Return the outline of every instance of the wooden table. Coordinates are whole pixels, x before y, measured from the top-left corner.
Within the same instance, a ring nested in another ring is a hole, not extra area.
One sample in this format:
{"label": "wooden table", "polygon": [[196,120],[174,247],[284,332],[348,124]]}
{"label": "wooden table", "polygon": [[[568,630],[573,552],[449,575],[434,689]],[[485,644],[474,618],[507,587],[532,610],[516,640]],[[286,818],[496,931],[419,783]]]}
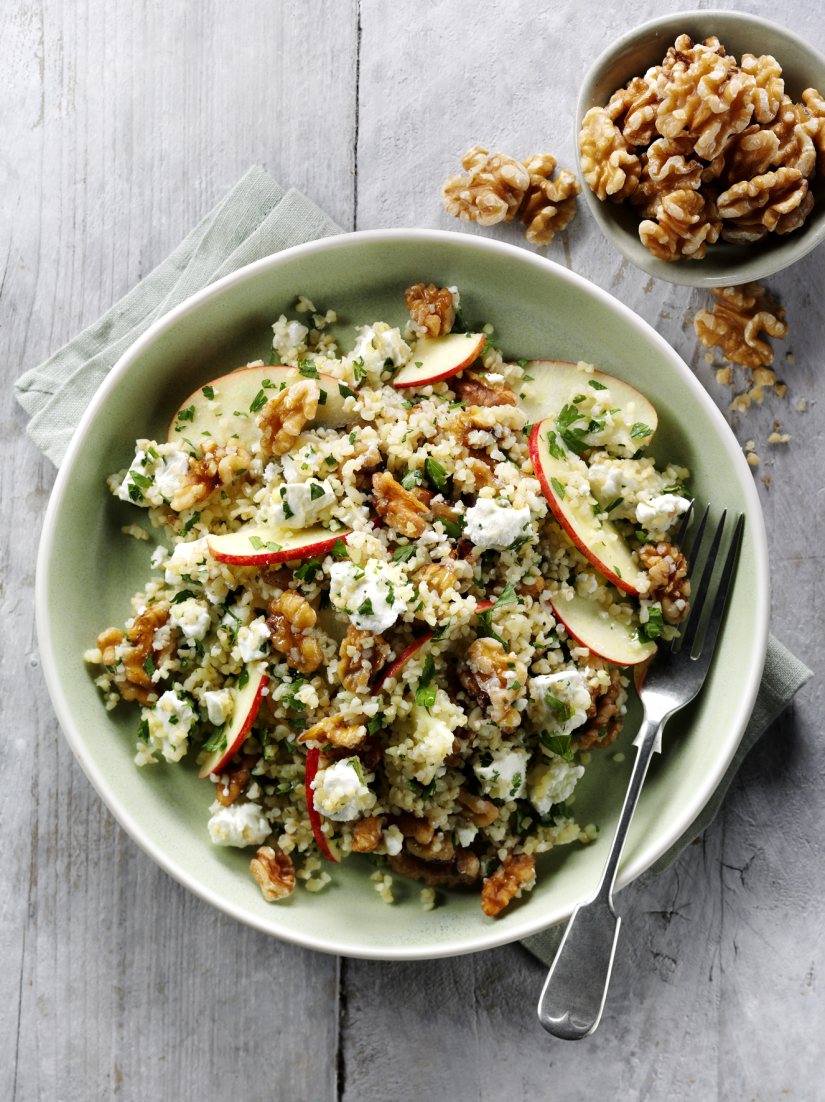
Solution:
{"label": "wooden table", "polygon": [[[463,229],[440,210],[439,185],[477,141],[518,155],[548,149],[573,166],[572,112],[579,82],[592,57],[628,26],[681,3],[677,0],[620,5],[572,0],[481,5],[471,0],[201,1],[196,4],[155,0],[5,0],[0,10],[1,125],[0,342],[4,375],[2,452],[3,772],[0,925],[0,1099],[280,1100],[284,1102],[541,1099],[764,1100],[825,1098],[821,1061],[825,997],[821,906],[825,895],[822,690],[817,682],[750,756],[715,824],[665,873],[623,893],[624,933],[606,1017],[596,1036],[576,1046],[553,1041],[538,1029],[534,1007],[545,970],[519,945],[452,961],[391,964],[335,959],[278,943],[211,910],[158,870],[118,827],[84,778],[61,736],[41,678],[32,612],[36,537],[55,472],[24,436],[24,416],[12,399],[11,381],[96,317],[153,267],[253,161],[310,195],[345,228],[415,226]],[[776,357],[791,392],[732,422],[740,441],[755,440],[762,462],[754,472],[772,543],[773,631],[820,671],[823,614],[823,362],[823,249],[769,282],[786,304],[791,335]],[[730,397],[697,349],[690,318],[705,296],[647,278],[621,260],[584,211],[546,254],[619,296],[671,341],[725,409]],[[751,0],[750,9],[796,27],[825,51],[825,17],[801,0]],[[794,436],[787,447],[766,444],[774,419]],[[514,226],[489,235],[522,243]]]}

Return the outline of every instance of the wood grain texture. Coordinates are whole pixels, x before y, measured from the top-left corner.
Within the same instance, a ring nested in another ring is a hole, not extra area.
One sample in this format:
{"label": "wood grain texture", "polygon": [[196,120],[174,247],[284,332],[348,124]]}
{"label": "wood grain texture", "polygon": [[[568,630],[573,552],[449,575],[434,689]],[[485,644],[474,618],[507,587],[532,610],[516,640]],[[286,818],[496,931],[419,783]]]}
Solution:
{"label": "wood grain texture", "polygon": [[[5,640],[0,659],[6,776],[0,866],[0,1099],[276,1099],[285,1102],[539,1099],[764,1100],[825,1098],[819,1066],[825,1010],[825,952],[819,919],[825,888],[821,675],[746,762],[715,825],[662,876],[645,879],[619,897],[626,924],[604,1024],[593,1038],[571,1047],[541,1034],[533,1013],[544,969],[518,945],[454,961],[393,964],[333,960],[274,942],[215,913],[160,872],[117,827],[80,772],[58,731],[40,674],[32,620],[33,538],[41,523],[53,473],[26,440],[10,382],[96,316],[160,260],[251,162],[262,162],[280,181],[303,189],[345,227],[435,226],[475,233],[442,213],[437,190],[463,150],[478,141],[519,155],[546,148],[573,166],[572,110],[581,76],[594,55],[630,24],[681,5],[678,0],[621,7],[594,2],[513,0],[504,8],[462,0],[371,0],[170,4],[154,0],[10,0],[0,7],[0,66],[5,111],[0,123],[0,351],[5,379],[2,397],[0,591]],[[763,461],[755,472],[771,541],[774,631],[822,675],[823,597],[823,271],[820,251],[769,282],[788,308],[793,363],[777,357],[792,392],[733,422],[740,441],[754,439]],[[696,346],[690,320],[703,295],[650,280],[622,261],[583,212],[546,254],[609,289],[654,325],[695,369],[723,410],[729,398]],[[825,21],[800,0],[789,0],[777,19],[804,27],[815,46],[825,51]],[[795,436],[785,448],[765,443],[774,419]],[[516,226],[482,232],[522,243]],[[773,5],[755,0],[743,7],[771,18]]]}

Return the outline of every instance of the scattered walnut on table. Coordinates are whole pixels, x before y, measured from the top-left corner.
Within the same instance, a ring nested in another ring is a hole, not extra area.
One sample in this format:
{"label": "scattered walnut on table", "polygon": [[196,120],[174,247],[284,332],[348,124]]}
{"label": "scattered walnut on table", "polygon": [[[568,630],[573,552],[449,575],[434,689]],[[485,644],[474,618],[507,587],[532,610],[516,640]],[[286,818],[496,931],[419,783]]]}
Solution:
{"label": "scattered walnut on table", "polygon": [[584,751],[608,746],[615,742],[621,732],[623,725],[623,718],[621,712],[621,701],[623,693],[620,670],[614,666],[606,666],[610,679],[608,687],[594,697],[588,712],[588,723],[574,733],[574,742],[577,750]]}
{"label": "scattered walnut on table", "polygon": [[522,162],[501,153],[491,153],[479,145],[466,152],[461,163],[469,175],[448,177],[443,186],[444,206],[448,213],[465,221],[475,221],[485,227],[519,218],[526,227],[526,237],[533,244],[546,245],[569,224],[576,212],[575,200],[580,191],[580,186],[574,175],[566,170],[560,170],[555,179],[556,159],[546,153],[532,155]]}
{"label": "scattered walnut on table", "polygon": [[298,380],[279,392],[263,406],[257,422],[261,432],[261,443],[265,454],[273,456],[286,455],[295,445],[306,424],[315,418],[320,398],[320,388],[316,380],[307,378]]}
{"label": "scattered walnut on table", "polygon": [[784,312],[759,283],[750,283],[737,287],[713,288],[711,292],[716,300],[711,310],[701,310],[694,317],[694,328],[702,344],[709,348],[718,346],[727,360],[750,369],[771,366],[775,355],[769,343],[761,337],[762,332],[779,339],[787,336],[787,325],[784,319]]}
{"label": "scattered walnut on table", "polygon": [[389,472],[377,472],[372,476],[373,502],[376,511],[390,527],[409,538],[417,538],[424,532],[431,518],[430,508],[411,491],[407,490],[397,482]]}
{"label": "scattered walnut on table", "polygon": [[270,642],[273,648],[284,655],[289,666],[302,674],[312,673],[320,666],[323,657],[319,641],[310,631],[316,625],[317,616],[315,610],[305,598],[293,590],[288,590],[269,602],[266,623],[270,633]]}
{"label": "scattered walnut on table", "polygon": [[351,624],[348,628],[345,636],[340,645],[337,670],[339,678],[344,688],[357,695],[365,695],[368,691],[373,677],[386,665],[392,650],[382,636],[361,630]]}
{"label": "scattered walnut on table", "polygon": [[459,672],[461,682],[470,696],[489,707],[491,721],[505,730],[515,728],[520,722],[520,714],[514,704],[522,697],[527,675],[525,665],[512,653],[508,653],[500,641],[490,638],[477,638],[470,646]]}
{"label": "scattered walnut on table", "polygon": [[684,555],[677,546],[666,541],[644,544],[638,552],[640,561],[648,573],[650,588],[646,596],[651,600],[661,602],[663,617],[668,624],[677,624],[685,620],[689,612],[690,582],[688,576],[688,566]]}
{"label": "scattered walnut on table", "polygon": [[202,457],[198,459],[190,459],[189,469],[180,488],[172,495],[169,508],[178,513],[186,511],[208,499],[216,490],[232,485],[237,477],[249,469],[250,457],[246,449],[239,445],[223,445],[213,441],[205,441],[202,446]]}
{"label": "scattered walnut on table", "polygon": [[462,166],[469,175],[448,177],[443,186],[444,206],[448,213],[462,220],[478,222],[481,226],[490,226],[505,221],[512,221],[530,184],[529,173],[522,163],[501,153],[491,153],[477,145],[462,156]]}
{"label": "scattered walnut on table", "polygon": [[560,170],[557,177],[552,179],[556,168],[556,159],[548,154],[538,154],[528,158],[524,163],[529,175],[530,182],[519,212],[520,219],[526,227],[526,239],[534,244],[542,246],[550,244],[557,233],[565,229],[576,214],[576,199],[582,188],[574,175],[565,169]]}
{"label": "scattered walnut on table", "polygon": [[294,867],[291,858],[280,850],[276,851],[271,846],[263,846],[258,849],[255,857],[251,860],[249,868],[250,873],[259,886],[264,899],[268,902],[274,902],[287,898],[294,891],[296,880]]}
{"label": "scattered walnut on table", "polygon": [[449,289],[432,284],[416,283],[405,290],[405,301],[412,320],[419,329],[428,337],[437,337],[450,333],[455,321],[455,305],[453,296]]}
{"label": "scattered walnut on table", "polygon": [[531,854],[509,855],[491,876],[484,879],[481,894],[481,904],[484,914],[494,917],[507,907],[512,900],[535,886],[535,856]]}

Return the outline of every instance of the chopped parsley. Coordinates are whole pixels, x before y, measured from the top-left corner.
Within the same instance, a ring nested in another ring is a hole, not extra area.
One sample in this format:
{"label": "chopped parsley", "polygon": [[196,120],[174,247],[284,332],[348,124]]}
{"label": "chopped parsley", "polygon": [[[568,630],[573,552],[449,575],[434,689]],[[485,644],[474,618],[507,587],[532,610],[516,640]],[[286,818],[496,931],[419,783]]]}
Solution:
{"label": "chopped parsley", "polygon": [[149,727],[147,719],[143,719],[139,724],[137,730],[137,738],[142,741],[148,741],[149,735]]}
{"label": "chopped parsley", "polygon": [[202,392],[205,397],[210,401],[214,399],[215,395],[214,389],[211,385],[207,385],[202,388]]}
{"label": "chopped parsley", "polygon": [[184,589],[175,594],[171,601],[172,605],[178,604],[188,599],[195,597],[195,595],[190,589]]}
{"label": "chopped parsley", "polygon": [[356,392],[349,387],[342,383],[339,383],[338,387],[340,395],[345,398],[350,397],[357,398]]}
{"label": "chopped parsley", "polygon": [[201,512],[195,511],[185,523],[183,529],[183,535],[188,534],[191,529],[199,522],[201,516]]}
{"label": "chopped parsley", "polygon": [[383,727],[385,719],[383,713],[379,712],[376,715],[370,718],[367,724],[367,731],[370,736],[375,735]]}
{"label": "chopped parsley", "polygon": [[361,381],[366,375],[363,358],[358,358],[352,362],[354,376],[356,383]]}
{"label": "chopped parsley", "polygon": [[448,477],[446,469],[438,462],[430,457],[426,457],[424,465],[425,474],[428,480],[438,492],[442,492],[446,489],[448,482]]}
{"label": "chopped parsley", "polygon": [[512,785],[509,794],[510,797],[515,797],[521,787],[522,781],[522,775],[520,772],[516,772],[513,776],[512,781]]}
{"label": "chopped parsley", "polygon": [[595,390],[602,391],[608,388],[597,380],[593,379],[589,381],[588,385]]}
{"label": "chopped parsley", "polygon": [[237,684],[238,689],[243,689],[249,681],[249,671],[247,666],[244,666],[239,676]]}
{"label": "chopped parsley", "polygon": [[177,415],[177,421],[182,422],[191,422],[194,420],[195,410],[194,404],[193,404],[180,410]]}
{"label": "chopped parsley", "polygon": [[620,506],[624,502],[624,498],[620,496],[608,504],[604,509],[604,513],[609,513]]}
{"label": "chopped parsley", "polygon": [[318,377],[318,372],[317,367],[313,361],[309,360],[301,360],[298,365],[298,369],[301,375],[308,378],[317,379]]}
{"label": "chopped parsley", "polygon": [[203,749],[210,752],[220,751],[226,748],[227,744],[225,725],[221,725],[220,727],[216,728],[212,735],[203,743]]}
{"label": "chopped parsley", "polygon": [[156,670],[156,665],[152,654],[149,652],[143,664],[143,671],[151,678]]}
{"label": "chopped parsley", "polygon": [[408,471],[403,478],[401,484],[404,489],[411,490],[423,482],[423,472],[419,469]]}
{"label": "chopped parsley", "polygon": [[254,398],[249,408],[250,412],[255,413],[259,412],[263,408],[267,401],[266,391],[262,387]]}
{"label": "chopped parsley", "polygon": [[415,704],[429,710],[434,704],[437,694],[437,687],[433,682],[435,670],[435,664],[432,656],[428,654],[423,665],[422,673],[415,691]]}
{"label": "chopped parsley", "polygon": [[635,422],[630,431],[630,435],[632,439],[643,439],[652,435],[652,429],[644,423],[640,422]]}
{"label": "chopped parsley", "polygon": [[654,605],[648,607],[648,618],[646,622],[640,624],[638,634],[640,641],[645,642],[651,642],[661,637],[664,626],[663,615],[660,607]]}
{"label": "chopped parsley", "polygon": [[297,677],[290,685],[283,698],[282,698],[288,710],[298,712],[302,712],[306,710],[306,706],[304,702],[299,699],[297,695],[305,684],[307,684],[306,680],[301,677]]}
{"label": "chopped parsley", "polygon": [[371,599],[367,598],[362,603],[357,610],[359,615],[364,616],[370,616],[374,615],[374,611]]}
{"label": "chopped parsley", "polygon": [[128,476],[131,480],[131,484],[128,488],[128,493],[131,500],[136,502],[143,499],[143,491],[148,489],[152,484],[153,480],[152,478],[134,470],[130,470]]}
{"label": "chopped parsley", "polygon": [[248,537],[251,546],[256,550],[267,550],[277,552],[281,550],[281,545],[278,544],[272,541],[263,541],[258,535],[253,535]]}
{"label": "chopped parsley", "polygon": [[557,722],[564,723],[570,720],[573,715],[573,710],[567,702],[561,700],[548,691],[545,694],[545,701]]}
{"label": "chopped parsley", "polygon": [[349,554],[343,539],[339,538],[334,543],[331,550],[332,557],[337,560],[349,559]]}
{"label": "chopped parsley", "polygon": [[572,737],[568,734],[552,734],[546,731],[542,731],[539,736],[540,742],[548,751],[569,761],[573,760],[572,741]]}
{"label": "chopped parsley", "polygon": [[304,582],[311,583],[321,566],[321,560],[318,558],[311,558],[302,563],[294,572],[294,577],[299,580]]}
{"label": "chopped parsley", "polygon": [[565,494],[565,488],[561,482],[555,477],[551,477],[550,481],[553,488],[560,498],[564,500]]}
{"label": "chopped parsley", "polygon": [[408,545],[396,547],[392,555],[392,561],[397,562],[406,562],[415,552],[415,544],[408,544]]}

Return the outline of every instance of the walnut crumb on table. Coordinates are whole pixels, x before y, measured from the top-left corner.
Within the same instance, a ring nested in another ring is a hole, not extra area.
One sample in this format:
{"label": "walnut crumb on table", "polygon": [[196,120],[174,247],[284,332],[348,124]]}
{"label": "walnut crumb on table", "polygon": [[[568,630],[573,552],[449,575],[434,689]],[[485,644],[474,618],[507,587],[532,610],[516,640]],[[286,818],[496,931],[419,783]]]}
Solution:
{"label": "walnut crumb on table", "polygon": [[464,153],[461,162],[466,174],[447,177],[442,188],[444,208],[450,214],[464,221],[474,221],[483,226],[490,226],[519,218],[524,225],[527,241],[540,246],[549,245],[557,233],[566,228],[576,214],[576,198],[582,189],[574,174],[563,168],[554,176],[557,166],[555,158],[546,153],[532,155],[522,162],[501,153],[492,153],[478,145]]}

